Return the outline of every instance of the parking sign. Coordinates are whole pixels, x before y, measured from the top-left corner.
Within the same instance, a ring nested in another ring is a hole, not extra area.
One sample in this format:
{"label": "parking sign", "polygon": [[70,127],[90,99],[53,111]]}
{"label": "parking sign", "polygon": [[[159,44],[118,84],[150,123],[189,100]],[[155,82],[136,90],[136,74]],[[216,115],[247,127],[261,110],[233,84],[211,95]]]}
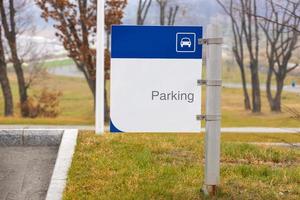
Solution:
{"label": "parking sign", "polygon": [[202,37],[202,27],[162,26],[112,26],[112,33],[111,72],[111,93],[110,97],[111,105],[111,122],[110,126],[111,132],[200,132],[200,124],[196,116],[201,114],[201,88],[197,84],[197,80],[201,79],[202,63],[202,46],[197,44],[197,40]]}

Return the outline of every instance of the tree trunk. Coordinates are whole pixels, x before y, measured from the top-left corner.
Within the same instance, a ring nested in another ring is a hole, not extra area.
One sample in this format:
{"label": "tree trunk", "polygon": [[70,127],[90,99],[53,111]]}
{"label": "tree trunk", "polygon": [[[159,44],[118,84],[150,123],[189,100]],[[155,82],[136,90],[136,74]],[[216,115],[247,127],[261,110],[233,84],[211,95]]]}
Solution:
{"label": "tree trunk", "polygon": [[137,12],[137,25],[143,25],[142,20],[142,0],[139,0]]}
{"label": "tree trunk", "polygon": [[271,84],[272,77],[272,73],[273,75],[272,69],[269,69],[267,79],[266,86],[267,98],[269,103],[270,109],[271,111],[276,112],[281,112],[281,100],[282,92],[284,84],[284,78],[277,77],[276,79],[276,83],[277,85],[275,95],[273,99],[272,90],[272,82]]}
{"label": "tree trunk", "polygon": [[[3,1],[0,1],[0,11],[1,17],[2,27],[4,30],[5,36],[8,42],[11,54],[13,64],[16,74],[18,83],[21,113],[22,117],[28,117],[29,113],[27,105],[26,106],[27,100],[27,90],[23,71],[22,67],[22,63],[18,55],[17,45],[17,41],[16,36],[17,38],[16,25],[15,18],[16,10],[14,4],[14,0],[10,0],[8,8],[5,8]],[[6,12],[5,9],[9,9],[9,12]],[[9,17],[5,16],[9,14]],[[9,20],[6,19],[8,18]]]}
{"label": "tree trunk", "polygon": [[107,31],[106,37],[107,35],[106,40],[106,47],[109,51],[110,49],[110,33],[111,35],[110,31]]}
{"label": "tree trunk", "polygon": [[7,73],[7,67],[4,49],[3,45],[2,34],[2,28],[0,25],[0,82],[2,89],[4,101],[4,116],[12,116],[14,111],[13,98],[9,81]]}
{"label": "tree trunk", "polygon": [[4,116],[12,116],[13,114],[13,99],[11,90],[9,80],[7,74],[7,72],[6,67],[4,63],[0,63],[0,82],[2,89],[4,101]]}
{"label": "tree trunk", "polygon": [[27,117],[29,116],[29,112],[28,108],[26,104],[27,104],[27,100],[28,98],[26,85],[24,76],[24,72],[23,71],[21,62],[17,59],[16,61],[14,58],[14,67],[16,74],[18,83],[19,93],[20,103],[21,113],[22,117]]}
{"label": "tree trunk", "polygon": [[251,110],[251,105],[249,95],[248,93],[246,80],[245,76],[245,72],[243,67],[240,67],[241,75],[242,79],[242,83],[244,96],[244,106],[246,110]]}
{"label": "tree trunk", "polygon": [[[77,66],[83,73],[88,84],[90,90],[93,96],[94,102],[94,110],[96,106],[96,79],[92,78],[89,77],[88,74],[83,71],[84,67],[79,64],[77,64]],[[105,119],[105,123],[109,123],[110,117],[110,111],[108,101],[108,96],[107,94],[108,92],[106,88],[106,82],[105,80],[105,84],[104,99],[105,97],[104,101]]]}
{"label": "tree trunk", "polygon": [[277,85],[275,97],[273,101],[272,108],[271,106],[271,111],[276,112],[281,112],[281,105],[282,93],[284,85],[284,78],[279,78],[277,81]]}
{"label": "tree trunk", "polygon": [[275,92],[277,93],[273,101],[272,108],[271,106],[271,111],[276,112],[281,112],[281,92],[277,92],[279,91]]}
{"label": "tree trunk", "polygon": [[253,102],[252,112],[257,113],[261,112],[261,101],[260,88],[260,84],[258,70],[258,66],[257,61],[252,61],[251,66],[251,70],[252,88],[252,104]]}
{"label": "tree trunk", "polygon": [[160,5],[160,25],[165,25],[165,4],[163,1]]}
{"label": "tree trunk", "polygon": [[[106,87],[107,85],[105,80],[104,87],[105,87],[104,92],[104,108],[105,114],[104,119],[106,124],[108,124],[110,120],[110,111],[108,101],[108,92]],[[96,105],[96,81],[94,80],[87,80],[87,81],[89,85],[89,87],[93,95],[94,101],[94,109]]]}
{"label": "tree trunk", "polygon": [[271,68],[269,68],[268,71],[266,83],[266,88],[267,98],[271,109],[272,111],[273,103],[273,99],[272,95],[271,86],[272,75],[273,73]]}

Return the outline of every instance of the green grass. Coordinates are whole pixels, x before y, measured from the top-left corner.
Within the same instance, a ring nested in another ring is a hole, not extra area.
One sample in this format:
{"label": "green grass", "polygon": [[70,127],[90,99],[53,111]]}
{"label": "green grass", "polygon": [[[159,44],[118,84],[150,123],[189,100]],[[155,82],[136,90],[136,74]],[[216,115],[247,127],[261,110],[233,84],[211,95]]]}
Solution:
{"label": "green grass", "polygon": [[223,133],[222,135],[222,139],[223,141],[238,142],[267,142],[286,143],[300,143],[300,134],[294,134],[278,133],[274,134],[264,133],[245,133],[241,134],[231,133]]}
{"label": "green grass", "polygon": [[[240,71],[235,61],[231,61],[223,59],[222,68],[222,76],[223,82],[228,83],[240,83],[242,82],[241,78]],[[299,86],[300,82],[300,75],[298,75],[288,74],[285,80],[285,85],[291,85],[292,81],[296,81],[296,82]],[[264,87],[267,79],[267,74],[262,72],[259,76],[261,85]],[[245,71],[246,79],[247,83],[251,83],[251,73],[249,68],[246,68]],[[272,84],[274,85],[277,83],[276,82],[273,75]],[[204,69],[205,71],[205,66]]]}
{"label": "green grass", "polygon": [[46,61],[42,66],[46,68],[56,67],[67,66],[74,65],[74,61],[72,59],[68,58],[60,60],[56,60]]}
{"label": "green grass", "polygon": [[[144,199],[206,199],[199,191],[203,181],[203,161],[203,135],[150,134],[107,134],[103,136],[97,136],[92,133],[80,133],[78,142],[69,174],[64,195],[64,199]],[[217,195],[219,199],[292,199],[298,199],[300,192],[300,149],[262,147],[246,144],[238,144],[231,140],[235,134],[230,135],[224,134],[222,138],[221,169],[221,186]],[[235,136],[243,139],[244,135]],[[263,134],[259,140],[263,140]]]}
{"label": "green grass", "polygon": [[[62,125],[70,125],[74,124],[79,125],[91,125],[94,123],[93,98],[91,93],[84,79],[76,78],[70,78],[55,76],[48,76],[43,79],[39,80],[38,84],[34,85],[29,91],[29,96],[38,95],[44,88],[48,88],[50,90],[61,91],[63,95],[62,96],[60,102],[60,113],[59,117],[55,118],[39,118],[33,119],[29,118],[25,119],[20,116],[18,101],[18,90],[15,78],[11,76],[11,81],[12,89],[14,97],[15,109],[15,116],[7,118],[0,117],[1,124],[26,124],[37,125],[42,124],[49,125],[53,125],[57,124]],[[2,93],[0,93],[0,116],[4,115],[3,114],[3,104]]]}
{"label": "green grass", "polygon": [[[241,90],[235,89],[223,88],[222,93],[222,127],[246,127],[250,126],[275,127],[300,127],[300,119],[295,117],[295,115],[289,112],[285,107],[293,108],[297,110],[300,114],[300,96],[296,94],[284,92],[283,94],[282,103],[284,106],[283,113],[276,113],[270,112],[267,101],[265,92],[262,92],[262,114],[254,114],[250,111],[245,111],[243,105],[243,99]],[[205,98],[203,98],[202,102],[205,102]],[[203,111],[205,108],[203,105]]]}

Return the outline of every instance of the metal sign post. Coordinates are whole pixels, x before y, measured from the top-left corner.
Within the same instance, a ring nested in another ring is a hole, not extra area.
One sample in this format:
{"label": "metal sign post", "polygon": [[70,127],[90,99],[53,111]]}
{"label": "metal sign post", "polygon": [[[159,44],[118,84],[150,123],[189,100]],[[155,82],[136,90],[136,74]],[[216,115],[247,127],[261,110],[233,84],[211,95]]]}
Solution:
{"label": "metal sign post", "polygon": [[214,195],[216,194],[216,188],[219,183],[220,179],[220,150],[221,114],[221,71],[222,41],[221,34],[218,26],[214,25],[209,25],[207,32],[207,38],[201,42],[207,45],[206,57],[207,61],[206,70],[206,87],[206,115],[205,117],[206,121],[205,144],[205,177],[203,189],[204,193]]}

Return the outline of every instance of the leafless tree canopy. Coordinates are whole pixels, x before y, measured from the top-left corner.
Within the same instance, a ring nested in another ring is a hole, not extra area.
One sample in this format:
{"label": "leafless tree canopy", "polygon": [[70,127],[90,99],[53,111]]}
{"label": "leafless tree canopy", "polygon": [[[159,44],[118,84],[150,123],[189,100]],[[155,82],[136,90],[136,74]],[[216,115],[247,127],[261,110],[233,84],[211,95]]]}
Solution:
{"label": "leafless tree canopy", "polygon": [[145,21],[147,16],[152,3],[152,0],[139,0],[139,2],[137,12],[137,25],[144,25]]}
{"label": "leafless tree canopy", "polygon": [[169,0],[156,0],[159,6],[160,10],[160,25],[174,25],[176,20],[176,17],[178,13],[179,7],[178,5],[172,6],[168,6]]}
{"label": "leafless tree canopy", "polygon": [[7,116],[12,116],[14,111],[13,106],[13,100],[12,93],[8,76],[7,69],[7,62],[4,49],[3,40],[2,30],[2,26],[0,26],[0,82],[4,100],[4,115]]}
{"label": "leafless tree canopy", "polygon": [[[296,27],[299,27],[300,23],[300,18],[296,14],[300,7],[300,1],[296,2],[288,1],[279,5],[277,1],[273,0],[268,0],[266,3],[266,8],[265,17],[261,20],[260,25],[265,35],[266,39],[266,52],[268,63],[268,72],[266,84],[267,97],[272,111],[281,111],[281,97],[285,79],[287,74],[296,68],[299,64],[294,64],[294,66],[288,69],[289,62],[291,59],[294,51],[299,47],[298,45],[299,33]],[[272,76],[275,75],[276,85],[276,91],[274,97],[271,90]]]}
{"label": "leafless tree canopy", "polygon": [[17,20],[21,17],[17,17],[22,8],[24,8],[26,4],[26,0],[14,1],[16,0],[0,0],[0,6],[1,24],[4,31],[4,35],[9,47],[9,54],[15,70],[17,77],[19,92],[21,113],[23,117],[28,117],[28,110],[25,105],[27,101],[28,97],[26,86],[26,83],[22,66],[23,61],[20,55],[17,42],[17,36],[20,30],[22,30],[24,24]]}
{"label": "leafless tree canopy", "polygon": [[[287,20],[288,15],[291,19],[299,19],[300,17],[299,0],[265,0],[267,10],[271,10],[275,11],[277,16],[280,17],[284,15]],[[268,12],[264,12],[266,13],[256,14],[257,17],[263,21],[266,21],[287,27],[294,30],[295,31],[300,32],[300,26],[295,24],[295,23],[287,21],[280,21],[274,17],[270,17]]]}
{"label": "leafless tree canopy", "polygon": [[[249,64],[251,73],[252,95],[252,111],[257,112],[260,108],[259,70],[258,66],[260,49],[265,48],[265,51],[268,63],[268,70],[266,84],[267,97],[272,111],[281,111],[281,96],[285,78],[288,73],[298,67],[297,62],[293,67],[288,68],[289,63],[295,50],[299,47],[298,45],[300,21],[299,8],[300,0],[264,0],[264,5],[262,5],[263,1],[249,0],[217,0],[225,12],[230,18],[232,23],[233,41],[233,51],[236,61],[240,68],[243,83],[245,86],[244,76],[245,56],[249,56]],[[271,89],[273,77],[275,78],[276,84],[276,89],[275,94],[272,94]],[[245,106],[247,109],[247,92],[244,86]],[[260,8],[258,12],[257,2],[260,2]],[[266,46],[259,45],[265,40]]]}
{"label": "leafless tree canopy", "polygon": [[258,18],[252,13],[257,13],[257,0],[217,0],[224,10],[227,15],[230,16],[234,38],[233,52],[236,60],[240,68],[243,84],[245,108],[249,110],[250,106],[249,99],[246,85],[244,68],[245,66],[245,55],[249,56],[249,63],[247,63],[250,69],[251,74],[252,96],[252,112],[261,112],[261,102],[260,87],[258,63],[259,51],[259,29]]}

